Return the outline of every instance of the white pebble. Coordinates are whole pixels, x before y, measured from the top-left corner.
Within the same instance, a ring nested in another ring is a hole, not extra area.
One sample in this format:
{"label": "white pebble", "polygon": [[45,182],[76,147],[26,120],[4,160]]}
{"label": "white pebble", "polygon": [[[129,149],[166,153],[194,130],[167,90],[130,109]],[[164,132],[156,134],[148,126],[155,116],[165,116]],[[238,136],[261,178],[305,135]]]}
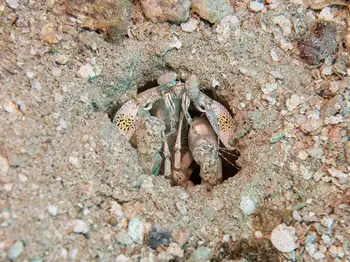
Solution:
{"label": "white pebble", "polygon": [[47,209],[50,214],[50,215],[55,216],[57,215],[58,207],[55,205],[49,205],[47,208]]}
{"label": "white pebble", "polygon": [[313,256],[314,259],[316,260],[320,260],[326,257],[325,256],[325,255],[319,252],[316,252]]}
{"label": "white pebble", "polygon": [[181,23],[181,27],[183,31],[188,32],[192,32],[196,30],[198,25],[198,20],[193,18],[190,18],[187,22],[183,23]]}
{"label": "white pebble", "polygon": [[279,60],[280,59],[276,49],[274,48],[272,48],[270,52],[270,55],[272,59],[274,62],[278,62]]}
{"label": "white pebble", "polygon": [[78,250],[79,249],[75,248],[70,252],[70,255],[69,256],[72,261],[75,261],[78,254]]}
{"label": "white pebble", "polygon": [[338,257],[343,258],[345,255],[344,247],[343,246],[339,246],[338,249]]}
{"label": "white pebble", "polygon": [[263,237],[263,236],[262,232],[258,231],[255,231],[254,234],[255,237],[258,238],[258,239]]}
{"label": "white pebble", "polygon": [[302,217],[301,216],[297,210],[294,210],[293,213],[293,217],[296,221],[301,222],[302,221]]}
{"label": "white pebble", "polygon": [[214,78],[213,78],[212,82],[212,86],[213,88],[217,88],[220,87],[220,84],[218,80]]}
{"label": "white pebble", "polygon": [[170,243],[169,247],[168,247],[167,251],[170,255],[174,255],[173,256],[182,258],[184,256],[184,252],[182,248],[176,243]]}
{"label": "white pebble", "polygon": [[75,225],[73,231],[75,233],[79,233],[84,234],[88,233],[90,229],[88,224],[82,220],[78,219],[75,220]]}
{"label": "white pebble", "polygon": [[26,74],[27,78],[32,79],[34,79],[36,75],[34,72],[28,71],[30,72],[26,72]]}
{"label": "white pebble", "polygon": [[17,9],[19,5],[19,0],[6,0],[7,5],[11,8],[13,9]]}
{"label": "white pebble", "polygon": [[0,174],[1,176],[5,176],[8,172],[9,168],[9,164],[7,159],[4,157],[0,155]]}
{"label": "white pebble", "polygon": [[130,258],[122,254],[120,256],[119,254],[115,261],[116,262],[132,262],[134,261]]}
{"label": "white pebble", "polygon": [[80,167],[80,163],[78,158],[73,156],[70,156],[68,159],[69,163],[73,165],[74,167],[78,168]]}
{"label": "white pebble", "polygon": [[13,260],[21,255],[24,250],[24,246],[22,241],[17,241],[16,243],[9,248],[8,253],[7,255],[10,260]]}
{"label": "white pebble", "polygon": [[36,89],[41,89],[41,83],[37,81],[33,81],[31,87],[31,88]]}
{"label": "white pebble", "polygon": [[304,160],[306,160],[308,157],[308,153],[304,150],[302,150],[298,152],[298,155],[299,159]]}
{"label": "white pebble", "polygon": [[337,247],[336,246],[332,246],[329,248],[329,252],[330,252],[332,257],[334,258],[337,257],[338,253]]}
{"label": "white pebble", "polygon": [[302,101],[300,97],[297,95],[293,94],[289,99],[288,98],[286,102],[286,106],[289,112],[290,111],[291,111],[295,109],[300,105]]}
{"label": "white pebble", "polygon": [[272,83],[264,85],[261,89],[264,94],[266,95],[270,94],[276,90],[277,90],[278,86],[278,84],[276,83]]}
{"label": "white pebble", "polygon": [[9,113],[13,113],[16,109],[15,104],[11,101],[6,101],[3,105],[4,110]]}
{"label": "white pebble", "polygon": [[62,70],[61,69],[57,67],[53,67],[51,70],[52,75],[55,77],[60,77],[62,73]]}
{"label": "white pebble", "polygon": [[331,8],[329,7],[325,7],[325,9],[324,7],[318,15],[318,18],[322,20],[328,21],[332,21],[334,19],[334,15],[331,12]]}
{"label": "white pebble", "polygon": [[60,118],[59,123],[60,127],[63,129],[67,129],[68,125],[66,121],[64,119]]}
{"label": "white pebble", "polygon": [[243,196],[241,199],[240,205],[240,209],[242,210],[245,215],[250,215],[254,212],[256,208],[256,204],[255,201],[248,196]]}
{"label": "white pebble", "polygon": [[90,78],[95,77],[96,74],[95,73],[93,70],[92,66],[88,63],[80,67],[79,71],[77,72],[79,73],[81,77],[86,78]]}
{"label": "white pebble", "polygon": [[314,244],[310,243],[308,243],[305,247],[306,250],[309,256],[313,257],[313,256],[316,252],[316,248]]}
{"label": "white pebble", "polygon": [[142,244],[143,242],[145,232],[145,228],[142,222],[137,218],[133,218],[129,223],[128,228],[128,233],[135,243],[137,243]]}
{"label": "white pebble", "polygon": [[279,26],[282,30],[284,36],[288,36],[292,31],[292,24],[290,20],[290,19],[283,15],[278,15],[280,16],[273,17],[272,21]]}
{"label": "white pebble", "polygon": [[293,251],[296,247],[296,243],[295,243],[297,238],[295,235],[295,228],[293,227],[287,227],[286,224],[281,224],[274,228],[274,229],[271,234],[271,241],[272,243],[276,248],[277,249],[282,252],[289,252]]}
{"label": "white pebble", "polygon": [[259,12],[263,10],[264,10],[265,7],[263,3],[256,1],[250,1],[249,5],[248,6],[249,9],[253,12]]}

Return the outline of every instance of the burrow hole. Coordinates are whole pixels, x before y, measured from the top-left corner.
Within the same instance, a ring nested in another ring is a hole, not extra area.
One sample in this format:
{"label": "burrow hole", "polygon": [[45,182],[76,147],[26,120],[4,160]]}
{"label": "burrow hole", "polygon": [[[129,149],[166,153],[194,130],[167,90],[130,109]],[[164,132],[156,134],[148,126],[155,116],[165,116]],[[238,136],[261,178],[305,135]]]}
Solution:
{"label": "burrow hole", "polygon": [[[236,163],[237,159],[239,158],[240,154],[238,150],[230,151],[219,149],[220,155],[222,162],[222,167],[223,181],[235,176],[241,168]],[[195,185],[201,184],[200,169],[199,165],[194,161],[193,161],[190,167],[193,171],[191,176],[190,181]],[[222,100],[218,98],[214,91],[210,90],[204,90],[203,92],[211,98],[224,105],[226,109],[230,112],[229,107],[227,102]],[[157,80],[153,80],[147,82],[142,86],[138,88],[138,94],[149,89],[157,86]],[[198,117],[203,116],[203,113],[199,112],[191,102],[189,110],[191,117]],[[107,113],[111,121],[113,121],[114,117],[121,105],[108,109]],[[220,141],[220,148],[224,148],[224,146]],[[161,176],[163,171],[161,168]],[[137,146],[131,143],[135,147]],[[172,148],[169,149],[172,150]]]}

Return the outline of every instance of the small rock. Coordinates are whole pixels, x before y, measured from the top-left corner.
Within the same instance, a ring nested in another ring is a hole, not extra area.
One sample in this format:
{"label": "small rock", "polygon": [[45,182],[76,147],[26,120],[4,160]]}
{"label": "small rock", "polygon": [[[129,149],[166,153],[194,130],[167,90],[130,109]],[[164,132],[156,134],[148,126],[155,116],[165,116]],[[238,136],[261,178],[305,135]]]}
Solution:
{"label": "small rock", "polygon": [[158,256],[158,261],[161,262],[173,261],[174,259],[173,255],[172,255],[165,251],[163,251],[159,253]]}
{"label": "small rock", "polygon": [[289,252],[293,251],[296,247],[296,240],[297,238],[295,234],[295,228],[293,227],[287,227],[286,224],[281,224],[274,228],[274,229],[271,234],[271,241],[272,243],[276,248],[277,249],[282,252]]}
{"label": "small rock", "polygon": [[7,255],[10,260],[13,260],[20,256],[23,252],[24,250],[24,246],[22,241],[17,241],[16,243],[9,248],[8,253]]}
{"label": "small rock", "polygon": [[140,0],[141,5],[144,13],[147,18],[154,23],[159,22],[171,21],[172,22],[183,22],[187,20],[189,16],[191,3],[190,0],[170,0],[166,1],[150,0]]}
{"label": "small rock", "polygon": [[134,260],[122,254],[120,256],[119,254],[115,261],[116,262],[133,262]]}
{"label": "small rock", "polygon": [[176,257],[178,257],[182,258],[184,254],[184,252],[181,248],[177,243],[170,243],[170,244],[167,250],[168,253]]}
{"label": "small rock", "polygon": [[72,261],[75,261],[79,251],[78,248],[74,248],[70,253],[69,256]]}
{"label": "small rock", "polygon": [[321,171],[316,171],[314,175],[313,176],[313,177],[315,181],[319,181],[326,175]]}
{"label": "small rock", "polygon": [[337,95],[335,96],[329,100],[328,101],[321,111],[322,116],[326,117],[330,117],[340,112],[341,108],[344,108],[345,106],[345,102],[341,95]]}
{"label": "small rock", "polygon": [[309,256],[313,257],[313,256],[316,252],[316,248],[314,244],[310,243],[306,244],[305,248],[307,253],[308,253]]}
{"label": "small rock", "polygon": [[59,120],[59,124],[62,129],[67,129],[68,128],[68,124],[67,123],[64,119],[60,118]]}
{"label": "small rock", "polygon": [[278,16],[274,17],[273,16],[272,22],[278,25],[282,30],[284,36],[288,36],[292,31],[292,24],[290,20],[290,19],[283,15]]}
{"label": "small rock", "polygon": [[188,32],[194,32],[197,28],[198,24],[198,20],[194,18],[190,18],[187,22],[183,23],[181,23],[181,27],[183,31]]}
{"label": "small rock", "polygon": [[177,202],[175,203],[177,204],[175,204],[178,211],[183,215],[187,215],[188,213],[187,207],[185,203],[186,202],[179,201]]}
{"label": "small rock", "polygon": [[19,0],[6,0],[7,5],[11,8],[13,9],[17,9],[19,5]]}
{"label": "small rock", "polygon": [[305,180],[310,180],[312,178],[313,174],[307,167],[301,164],[300,167],[300,171],[302,175]]}
{"label": "small rock", "polygon": [[[217,35],[218,41],[223,42],[225,42],[231,39],[231,35],[235,36],[236,34],[237,31],[238,33],[240,23],[238,18],[234,15],[230,15],[225,17],[217,24],[217,25],[215,30]],[[234,32],[232,35],[232,31]]]}
{"label": "small rock", "polygon": [[170,232],[164,229],[163,229],[158,225],[153,225],[152,229],[150,233],[148,244],[152,249],[156,249],[159,246],[168,246],[170,242],[171,235]]}
{"label": "small rock", "polygon": [[262,232],[258,231],[255,231],[254,234],[255,237],[259,239],[263,237],[263,236]]}
{"label": "small rock", "polygon": [[326,66],[322,68],[321,73],[321,74],[326,76],[328,75],[332,75],[333,73],[332,66]]}
{"label": "small rock", "polygon": [[171,85],[175,83],[178,75],[176,74],[178,73],[173,72],[169,72],[164,74],[159,77],[158,77],[157,81],[158,85],[164,85],[171,84]]}
{"label": "small rock", "polygon": [[62,71],[61,69],[57,67],[53,67],[51,70],[52,76],[53,76],[57,78],[61,76],[62,72]]}
{"label": "small rock", "polygon": [[0,174],[1,176],[5,176],[8,173],[9,169],[9,165],[8,160],[4,157],[0,155]]}
{"label": "small rock", "polygon": [[272,83],[264,85],[261,89],[263,93],[267,95],[272,93],[277,90],[278,86],[278,84],[276,83]]}
{"label": "small rock", "polygon": [[95,72],[93,70],[92,66],[88,63],[80,67],[79,71],[78,72],[81,77],[86,78],[91,78],[96,76]]}
{"label": "small rock", "polygon": [[76,219],[74,223],[75,223],[73,230],[74,233],[87,234],[89,232],[90,228],[88,224],[82,220],[78,219]]}
{"label": "small rock", "polygon": [[11,101],[6,101],[3,105],[4,110],[9,113],[12,113],[16,111],[16,105]]}
{"label": "small rock", "polygon": [[123,245],[129,245],[133,244],[133,240],[132,239],[127,232],[128,231],[122,230],[121,231],[117,233],[116,238],[117,242]]}
{"label": "small rock", "polygon": [[44,25],[41,30],[41,36],[44,42],[48,43],[49,44],[55,44],[59,42],[60,41],[60,37],[59,37],[56,29],[57,25],[54,23],[48,23]]}
{"label": "small rock", "polygon": [[256,208],[256,204],[255,201],[248,196],[243,196],[241,199],[240,205],[240,209],[242,210],[245,215],[250,215],[254,212]]}
{"label": "small rock", "polygon": [[250,1],[248,5],[249,10],[253,12],[259,12],[263,10],[264,10],[265,6],[264,7],[264,3],[259,2],[255,1]]}
{"label": "small rock", "polygon": [[314,259],[316,260],[320,260],[326,257],[325,256],[325,255],[319,252],[316,252],[313,256]]}
{"label": "small rock", "polygon": [[70,156],[68,159],[69,163],[73,165],[74,167],[79,168],[80,168],[80,163],[78,158],[73,156]]}
{"label": "small rock", "polygon": [[55,61],[57,62],[55,63],[62,65],[66,65],[68,63],[69,57],[63,54],[57,56]]}
{"label": "small rock", "polygon": [[37,90],[41,89],[41,83],[37,81],[33,81],[31,87],[31,88],[35,89],[39,89]]}
{"label": "small rock", "polygon": [[293,44],[287,40],[285,39],[281,39],[279,45],[281,49],[285,51],[292,50],[293,48]]}
{"label": "small rock", "polygon": [[50,214],[50,215],[55,216],[57,215],[58,207],[55,205],[49,205],[47,208],[47,209]]}
{"label": "small rock", "polygon": [[213,255],[212,250],[210,248],[204,247],[199,247],[193,252],[190,258],[190,261],[206,261],[211,259]]}
{"label": "small rock", "polygon": [[272,48],[270,52],[270,54],[272,61],[277,62],[280,60],[279,56],[277,52],[276,48]]}
{"label": "small rock", "polygon": [[192,0],[192,11],[196,13],[202,18],[205,20],[209,21],[211,23],[216,23],[223,19],[225,17],[229,15],[233,14],[233,9],[229,1],[227,0],[213,0],[209,1],[205,0]]}
{"label": "small rock", "polygon": [[321,119],[317,119],[311,118],[313,119],[310,119],[304,123],[300,125],[301,130],[305,133],[310,133],[315,131],[319,128],[320,128],[322,124],[322,120]]}
{"label": "small rock", "polygon": [[322,235],[322,239],[324,243],[325,244],[329,244],[331,239],[329,235],[322,234],[324,235]]}
{"label": "small rock", "polygon": [[308,155],[307,151],[303,150],[302,150],[298,152],[298,155],[299,159],[304,160],[306,160],[308,157]]}
{"label": "small rock", "polygon": [[273,71],[270,71],[270,75],[274,77],[274,78],[278,80],[279,79],[281,80],[285,78],[282,74],[281,72],[275,70],[271,70]]}
{"label": "small rock", "polygon": [[297,95],[294,94],[290,97],[292,98],[287,99],[286,104],[286,108],[287,106],[288,111],[292,111],[298,107],[301,103],[302,102],[301,98]]}
{"label": "small rock", "polygon": [[329,249],[329,251],[332,257],[334,258],[338,256],[338,251],[336,246],[331,246]]}
{"label": "small rock", "polygon": [[334,15],[331,13],[331,9],[330,7],[326,7],[321,10],[321,11],[318,15],[318,19],[324,20],[327,21],[332,21],[334,19]]}
{"label": "small rock", "polygon": [[301,216],[297,210],[294,210],[293,213],[293,217],[296,221],[301,222],[302,221],[302,217]]}
{"label": "small rock", "polygon": [[322,245],[319,246],[319,251],[318,252],[322,254],[324,254],[328,251],[327,250],[326,246]]}
{"label": "small rock", "polygon": [[220,84],[218,80],[214,78],[213,77],[212,83],[212,87],[215,88],[219,88],[220,86]]}
{"label": "small rock", "polygon": [[343,258],[345,255],[344,247],[343,246],[339,246],[337,249],[338,255],[339,258]]}
{"label": "small rock", "polygon": [[323,149],[319,147],[315,147],[317,148],[311,148],[307,149],[307,153],[312,157],[314,158],[321,159],[323,155]]}
{"label": "small rock", "polygon": [[137,218],[132,218],[134,219],[130,220],[128,227],[128,233],[129,235],[133,240],[136,243],[142,244],[143,242],[145,232],[145,228],[142,222]]}

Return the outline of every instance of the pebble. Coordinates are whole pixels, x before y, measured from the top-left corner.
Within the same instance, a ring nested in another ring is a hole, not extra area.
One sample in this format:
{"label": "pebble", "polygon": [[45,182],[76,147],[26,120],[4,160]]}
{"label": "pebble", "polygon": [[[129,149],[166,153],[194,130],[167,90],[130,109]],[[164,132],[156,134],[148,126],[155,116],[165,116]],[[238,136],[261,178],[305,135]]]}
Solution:
{"label": "pebble", "polygon": [[293,217],[296,221],[301,222],[302,221],[302,217],[301,216],[297,210],[294,210],[293,213]]}
{"label": "pebble", "polygon": [[158,85],[161,85],[174,84],[178,76],[176,72],[169,72],[164,74],[163,74],[157,78],[157,81]]}
{"label": "pebble", "polygon": [[22,241],[18,241],[10,247],[7,255],[10,260],[13,260],[20,256],[23,253],[24,249],[24,245]]}
{"label": "pebble", "polygon": [[66,65],[68,63],[69,57],[63,54],[61,54],[57,56],[55,60],[57,64],[64,65]]}
{"label": "pebble", "polygon": [[0,155],[0,174],[1,176],[5,176],[8,173],[9,169],[9,165],[8,160],[4,157]]}
{"label": "pebble", "polygon": [[79,71],[78,72],[81,77],[86,78],[91,78],[96,76],[95,72],[93,70],[92,66],[88,63],[80,67]]}
{"label": "pebble", "polygon": [[241,199],[240,205],[240,209],[242,210],[245,215],[250,215],[254,212],[256,208],[256,204],[255,201],[248,196],[243,196]]}
{"label": "pebble", "polygon": [[213,0],[209,1],[205,0],[192,0],[192,11],[196,13],[202,18],[214,24],[221,21],[223,18],[229,15],[233,14],[233,9],[230,3],[230,1],[226,0]]}
{"label": "pebble", "polygon": [[304,160],[306,160],[308,157],[308,155],[307,151],[303,150],[302,150],[298,152],[298,155],[299,159]]}
{"label": "pebble", "polygon": [[324,243],[325,244],[329,244],[331,239],[329,235],[322,234],[324,235],[322,235],[322,239]]}
{"label": "pebble", "polygon": [[300,171],[302,175],[305,180],[310,180],[312,178],[313,174],[307,167],[301,164],[300,167]]}
{"label": "pebble", "polygon": [[6,112],[11,113],[15,112],[16,108],[15,104],[11,101],[7,101],[3,104],[3,108]]}
{"label": "pebble", "polygon": [[62,70],[58,67],[53,67],[51,70],[52,76],[56,77],[57,78],[61,76],[62,72]]}
{"label": "pebble", "polygon": [[73,230],[74,233],[87,234],[89,232],[90,228],[88,224],[82,220],[78,219],[76,219],[74,223],[75,223]]}
{"label": "pebble", "polygon": [[152,249],[156,249],[159,246],[168,246],[170,242],[171,235],[170,232],[162,228],[158,225],[153,225],[149,237],[148,244]]}
{"label": "pebble", "polygon": [[292,50],[293,48],[293,44],[287,40],[285,39],[281,39],[279,45],[281,49],[285,51]]}
{"label": "pebble", "polygon": [[343,258],[345,255],[345,251],[343,246],[339,246],[337,249],[338,255],[338,257]]}
{"label": "pebble", "polygon": [[314,175],[313,176],[313,177],[315,181],[319,181],[326,175],[321,171],[316,171]]}
{"label": "pebble", "polygon": [[322,68],[321,73],[321,74],[326,76],[327,75],[331,75],[333,74],[332,67],[333,66],[326,66]]}
{"label": "pebble", "polygon": [[273,17],[272,22],[278,25],[282,30],[284,36],[288,36],[292,31],[292,24],[290,20],[290,19],[283,15],[279,15],[281,16],[277,16]]}
{"label": "pebble", "polygon": [[187,20],[189,16],[190,12],[191,0],[169,0],[165,1],[151,0],[140,0],[141,5],[144,13],[147,18],[154,23],[161,22],[169,21],[178,23],[179,22],[183,22]]}
{"label": "pebble", "polygon": [[332,257],[334,258],[338,256],[338,251],[336,246],[331,246],[329,250],[329,252],[330,252]]}
{"label": "pebble", "polygon": [[35,89],[39,89],[37,90],[41,89],[41,83],[38,81],[33,81],[31,85],[31,88]]}
{"label": "pebble", "polygon": [[271,234],[271,241],[272,243],[276,248],[277,249],[282,252],[289,252],[293,251],[296,247],[296,241],[297,237],[295,235],[295,228],[293,227],[287,227],[286,224],[281,224],[276,227],[273,230]]}
{"label": "pebble", "polygon": [[317,148],[311,148],[307,149],[307,153],[312,157],[314,158],[321,159],[323,155],[323,149],[319,147],[315,147]]}
{"label": "pebble", "polygon": [[172,255],[165,251],[161,252],[158,255],[158,261],[162,262],[169,261],[173,261],[174,259],[174,257]]}
{"label": "pebble", "polygon": [[47,206],[47,209],[50,214],[50,215],[55,216],[56,216],[58,211],[58,207],[55,205],[51,205]]}
{"label": "pebble", "polygon": [[301,130],[305,133],[310,133],[315,131],[319,128],[320,128],[322,124],[322,120],[320,119],[319,119],[311,118],[313,119],[309,119],[304,123],[300,125]]}
{"label": "pebble", "polygon": [[272,83],[264,85],[261,89],[263,93],[267,95],[272,93],[277,90],[278,86],[278,84],[276,83]]}
{"label": "pebble", "polygon": [[316,252],[313,256],[314,259],[316,260],[320,260],[326,257],[325,256],[325,255],[319,252]]}
{"label": "pebble", "polygon": [[44,42],[48,43],[49,44],[55,44],[59,42],[60,40],[60,38],[58,34],[56,29],[57,25],[55,23],[51,22],[49,23],[44,24],[41,30],[41,36]]}
{"label": "pebble", "polygon": [[194,32],[197,28],[198,24],[198,20],[194,18],[190,18],[187,22],[183,23],[181,23],[181,29],[186,32]]}
{"label": "pebble", "polygon": [[116,238],[117,242],[123,245],[129,245],[133,244],[133,242],[132,238],[131,238],[126,230],[121,230],[121,231],[117,233]]}
{"label": "pebble", "polygon": [[136,243],[142,244],[143,242],[145,232],[145,228],[142,222],[137,218],[132,218],[134,219],[130,220],[128,227],[128,233],[129,235],[133,240]]}
{"label": "pebble", "polygon": [[68,127],[68,125],[66,121],[62,118],[59,119],[59,124],[62,129],[67,129]]}
{"label": "pebble", "polygon": [[250,11],[255,12],[259,12],[263,10],[264,10],[265,6],[263,5],[265,4],[257,1],[250,1],[248,7]]}
{"label": "pebble", "polygon": [[185,203],[186,202],[181,201],[177,201],[175,205],[176,205],[177,210],[183,215],[187,215],[188,213],[187,207]]}
{"label": "pebble", "polygon": [[289,99],[288,98],[286,102],[286,106],[288,110],[288,111],[292,111],[298,107],[301,103],[302,102],[301,98],[297,95],[293,94]]}
{"label": "pebble", "polygon": [[270,51],[270,54],[271,58],[274,62],[278,62],[280,59],[278,54],[276,48],[272,48]]}
{"label": "pebble", "polygon": [[74,248],[70,253],[69,256],[72,261],[75,261],[79,251],[78,248]]}
{"label": "pebble", "polygon": [[331,13],[331,9],[330,7],[326,7],[322,9],[320,13],[319,13],[317,17],[319,18],[317,19],[328,21],[332,21],[334,19],[334,15]]}
{"label": "pebble", "polygon": [[255,237],[259,239],[263,237],[263,236],[262,232],[258,231],[255,231],[254,234]]}
{"label": "pebble", "polygon": [[167,250],[168,253],[176,257],[182,258],[184,256],[184,252],[182,248],[176,243],[170,243],[170,244]]}
{"label": "pebble", "polygon": [[190,261],[206,261],[211,259],[213,255],[211,248],[203,247],[204,246],[197,248],[192,254],[190,258]]}
{"label": "pebble", "polygon": [[80,168],[80,163],[78,158],[74,156],[70,156],[68,159],[69,163],[75,167],[78,168]]}
{"label": "pebble", "polygon": [[231,35],[233,30],[235,30],[233,34],[233,36],[237,36],[235,35],[239,34],[239,27],[240,23],[238,18],[234,15],[230,15],[225,17],[217,24],[215,31],[217,35],[218,41],[223,42],[225,42],[231,39],[232,36]]}
{"label": "pebble", "polygon": [[17,9],[19,6],[19,0],[6,0],[6,2],[9,7],[13,9]]}

